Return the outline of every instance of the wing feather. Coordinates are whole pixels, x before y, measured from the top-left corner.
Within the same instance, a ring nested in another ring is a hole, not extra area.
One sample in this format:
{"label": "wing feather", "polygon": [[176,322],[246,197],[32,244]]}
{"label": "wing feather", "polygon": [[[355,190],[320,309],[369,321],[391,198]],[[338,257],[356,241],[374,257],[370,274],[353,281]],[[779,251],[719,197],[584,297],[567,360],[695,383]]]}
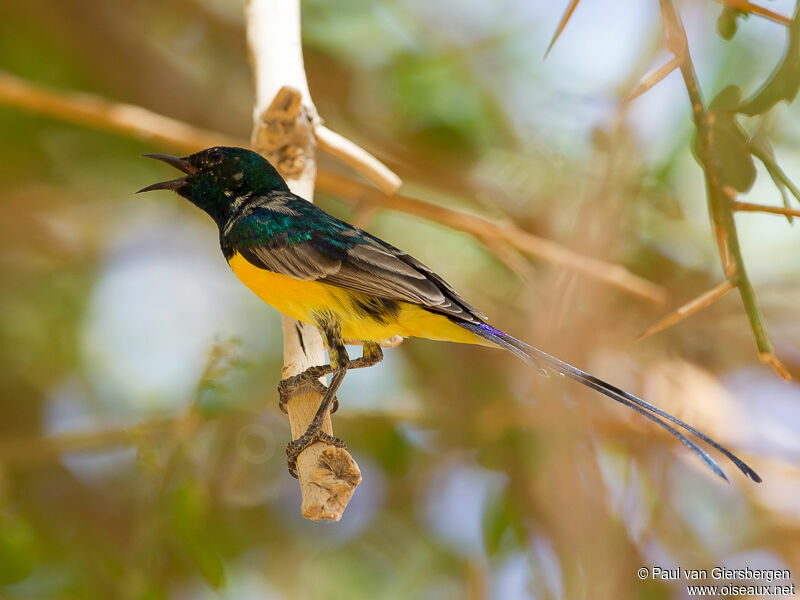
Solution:
{"label": "wing feather", "polygon": [[321,279],[340,270],[342,262],[322,252],[309,243],[290,245],[275,244],[268,246],[258,246],[246,248],[239,251],[252,263],[273,272],[284,274],[297,279],[310,281]]}
{"label": "wing feather", "polygon": [[253,202],[231,219],[225,229],[225,242],[258,267],[302,280],[315,280],[381,298],[413,303],[450,316],[474,322],[482,322],[486,317],[468,304],[440,277],[419,261],[391,245],[326,213],[307,201],[282,191]]}

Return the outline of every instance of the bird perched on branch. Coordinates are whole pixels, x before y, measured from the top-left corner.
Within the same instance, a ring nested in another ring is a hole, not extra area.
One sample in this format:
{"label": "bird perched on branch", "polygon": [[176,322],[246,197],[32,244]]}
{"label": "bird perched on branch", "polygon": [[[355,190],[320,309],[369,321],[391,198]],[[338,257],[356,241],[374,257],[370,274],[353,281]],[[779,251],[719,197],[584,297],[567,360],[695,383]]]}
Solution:
{"label": "bird perched on branch", "polygon": [[[221,249],[233,272],[260,298],[288,316],[317,327],[327,347],[331,364],[313,367],[280,383],[282,407],[288,394],[301,385],[318,385],[320,376],[332,374],[318,410],[306,432],[287,446],[289,469],[294,475],[297,455],[318,439],[343,448],[344,443],[322,431],[323,420],[348,369],[371,366],[382,360],[381,342],[397,336],[476,344],[505,349],[540,370],[566,376],[634,410],[668,431],[699,457],[716,475],[728,480],[716,461],[687,435],[693,435],[730,459],[746,476],[759,483],[757,473],[727,449],[694,428],[653,405],[488,325],[486,317],[470,305],[436,273],[403,251],[331,215],[291,192],[280,174],[259,154],[242,148],[213,147],[182,158],[159,154],[144,155],[177,167],[185,176],[146,187],[139,191],[172,190],[208,213],[219,227]],[[362,358],[349,359],[343,340],[359,340],[364,345]]]}

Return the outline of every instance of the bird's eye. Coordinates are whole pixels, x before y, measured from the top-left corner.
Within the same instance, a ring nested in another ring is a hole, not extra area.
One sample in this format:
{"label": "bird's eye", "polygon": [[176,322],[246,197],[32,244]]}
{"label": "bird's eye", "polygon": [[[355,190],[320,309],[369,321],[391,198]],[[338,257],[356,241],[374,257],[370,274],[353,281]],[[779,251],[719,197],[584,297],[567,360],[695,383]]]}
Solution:
{"label": "bird's eye", "polygon": [[213,149],[208,152],[207,157],[207,162],[211,165],[215,165],[221,163],[224,157],[222,151],[218,149]]}

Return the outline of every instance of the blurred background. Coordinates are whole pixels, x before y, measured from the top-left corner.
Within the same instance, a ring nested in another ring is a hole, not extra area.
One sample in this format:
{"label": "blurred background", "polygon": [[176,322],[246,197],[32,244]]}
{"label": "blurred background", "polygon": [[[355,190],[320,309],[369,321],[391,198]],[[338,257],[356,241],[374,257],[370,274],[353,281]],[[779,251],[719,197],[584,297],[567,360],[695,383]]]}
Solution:
{"label": "blurred background", "polygon": [[[341,523],[313,523],[302,520],[298,485],[285,471],[288,422],[276,406],[282,351],[279,315],[239,284],[222,259],[213,222],[185,201],[167,194],[133,195],[138,188],[167,178],[168,168],[137,156],[170,148],[0,105],[0,336],[0,598],[244,599],[321,598],[682,598],[685,584],[637,579],[640,566],[800,568],[800,389],[761,363],[737,292],[662,333],[634,342],[638,333],[724,279],[708,217],[702,171],[692,155],[690,105],[677,72],[631,103],[621,101],[645,74],[665,63],[658,1],[600,0],[581,2],[549,56],[543,57],[568,2],[417,0],[302,0],[304,51],[311,93],[326,124],[376,154],[404,178],[403,194],[456,210],[508,221],[576,252],[616,264],[661,287],[668,299],[661,303],[424,219],[319,193],[320,206],[405,249],[441,274],[503,329],[644,397],[700,428],[744,458],[766,481],[755,485],[723,461],[732,484],[721,482],[673,438],[628,410],[572,383],[538,377],[508,355],[486,349],[408,339],[375,368],[348,374],[334,422],[364,474]],[[250,136],[253,95],[241,0],[4,0],[0,5],[0,69],[30,83],[125,102],[244,140]],[[777,354],[796,379],[800,373],[800,234],[783,216],[741,212],[737,218],[743,251]],[[717,33],[722,4],[702,0],[679,3],[702,88],[708,99],[731,83],[752,94],[780,62],[788,27],[751,14],[728,41]],[[788,177],[800,181],[800,106],[780,103],[765,116],[743,119],[744,128],[766,135]],[[756,183],[741,200],[780,207],[782,197],[759,162]],[[766,7],[790,17],[794,2],[763,0]],[[321,166],[354,176],[334,160],[320,156]]]}

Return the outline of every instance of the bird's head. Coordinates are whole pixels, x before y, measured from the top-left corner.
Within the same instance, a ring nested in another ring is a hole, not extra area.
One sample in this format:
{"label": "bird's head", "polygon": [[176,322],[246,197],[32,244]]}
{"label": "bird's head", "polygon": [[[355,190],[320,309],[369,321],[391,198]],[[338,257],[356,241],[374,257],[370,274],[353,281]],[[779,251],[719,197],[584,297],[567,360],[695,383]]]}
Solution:
{"label": "bird's head", "polygon": [[142,189],[136,193],[158,190],[170,190],[176,192],[207,212],[220,226],[228,219],[240,199],[253,194],[264,194],[278,190],[288,191],[288,187],[284,180],[272,165],[258,153],[243,148],[218,146],[206,149],[185,157],[178,157],[162,154],[147,154],[143,156],[165,162],[183,172],[186,176],[153,184]]}

